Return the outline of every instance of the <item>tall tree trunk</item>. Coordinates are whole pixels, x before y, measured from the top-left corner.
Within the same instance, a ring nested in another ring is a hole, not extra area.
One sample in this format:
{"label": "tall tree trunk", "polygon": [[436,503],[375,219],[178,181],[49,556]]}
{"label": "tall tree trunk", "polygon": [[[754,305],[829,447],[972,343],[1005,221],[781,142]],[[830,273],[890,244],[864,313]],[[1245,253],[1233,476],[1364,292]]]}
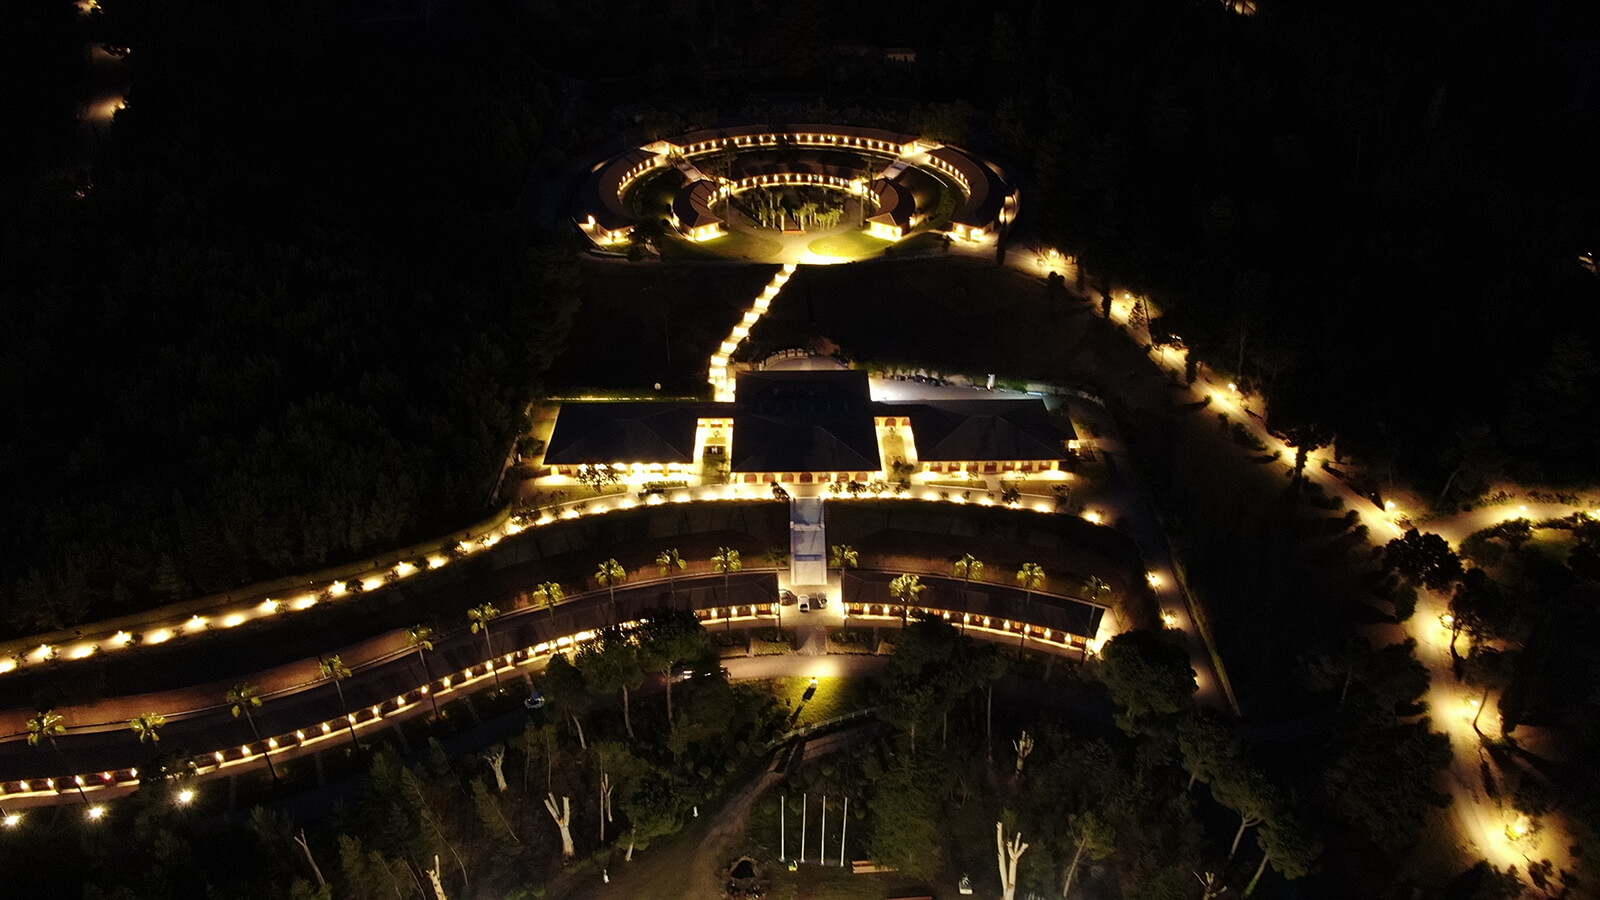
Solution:
{"label": "tall tree trunk", "polygon": [[360,751],[360,745],[354,729],[353,717],[350,713],[342,692],[342,688],[339,679],[335,678],[334,683],[339,699],[341,708],[344,712],[344,717],[349,734],[351,738],[353,747],[358,754]]}
{"label": "tall tree trunk", "polygon": [[1229,862],[1234,857],[1244,834],[1247,829],[1259,823],[1260,819],[1242,814],[1240,826],[1232,843],[1228,857]]}
{"label": "tall tree trunk", "polygon": [[[240,708],[244,711],[245,717],[255,739],[260,742],[259,731],[253,720],[253,716],[250,714],[248,701],[240,704]],[[269,752],[263,754],[265,760],[266,760],[270,775],[275,785],[279,782],[279,777],[277,774]],[[270,745],[266,748],[270,751]]]}
{"label": "tall tree trunk", "polygon": [[487,624],[485,624],[483,630],[488,657],[487,662],[489,666],[495,682],[497,694],[501,687],[501,683],[490,638],[490,632]]}
{"label": "tall tree trunk", "polygon": [[671,729],[673,720],[672,699],[672,671],[670,663],[664,671],[666,686],[666,701],[669,733]]}
{"label": "tall tree trunk", "polygon": [[1250,896],[1255,889],[1270,859],[1270,855],[1264,855],[1262,860],[1247,886],[1243,892],[1243,896]]}
{"label": "tall tree trunk", "polygon": [[570,717],[575,726],[580,744],[580,749],[585,750],[587,749],[581,722],[574,713]]}
{"label": "tall tree trunk", "polygon": [[439,712],[435,695],[432,685],[432,678],[430,668],[426,660],[426,657],[421,646],[417,647],[417,654],[423,670],[426,680],[423,686],[427,692],[435,719],[439,719]]}
{"label": "tall tree trunk", "polygon": [[624,684],[621,689],[624,703],[624,712],[625,730],[630,740],[634,739],[635,737],[631,724],[631,706],[629,696],[629,688]]}
{"label": "tall tree trunk", "polygon": [[993,762],[992,749],[992,706],[993,682],[991,682],[987,689],[985,725],[985,742],[986,756],[989,762]]}
{"label": "tall tree trunk", "polygon": [[1086,833],[1077,843],[1073,857],[1064,874],[1064,882],[1062,892],[1063,899],[1070,898],[1070,890],[1080,863],[1081,856],[1088,842],[1088,836]]}

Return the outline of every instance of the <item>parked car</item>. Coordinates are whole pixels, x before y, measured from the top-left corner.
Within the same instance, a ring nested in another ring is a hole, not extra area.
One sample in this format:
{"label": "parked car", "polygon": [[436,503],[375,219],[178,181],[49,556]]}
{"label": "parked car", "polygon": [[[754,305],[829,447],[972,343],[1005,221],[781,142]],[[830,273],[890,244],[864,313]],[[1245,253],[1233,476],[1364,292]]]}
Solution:
{"label": "parked car", "polygon": [[809,594],[800,597],[798,601],[798,608],[800,613],[808,613],[811,608],[811,602]]}
{"label": "parked car", "polygon": [[827,601],[826,593],[818,592],[812,594],[810,597],[812,607],[818,609],[825,608]]}
{"label": "parked car", "polygon": [[694,667],[686,664],[680,664],[672,669],[672,680],[676,682],[684,682],[698,677],[702,678],[709,677],[716,674],[727,675],[727,668],[719,667],[714,670],[710,669],[698,670]]}
{"label": "parked car", "polygon": [[780,591],[779,601],[781,605],[787,606],[796,604],[797,600],[796,595],[790,590],[785,589]]}

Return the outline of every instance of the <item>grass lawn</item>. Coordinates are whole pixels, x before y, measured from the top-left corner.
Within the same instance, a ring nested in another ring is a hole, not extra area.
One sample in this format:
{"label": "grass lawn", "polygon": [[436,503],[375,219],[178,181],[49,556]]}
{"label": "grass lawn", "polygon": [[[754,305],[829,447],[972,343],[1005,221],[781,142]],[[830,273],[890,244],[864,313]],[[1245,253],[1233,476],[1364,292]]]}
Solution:
{"label": "grass lawn", "polygon": [[810,679],[801,677],[774,678],[766,683],[774,696],[791,710],[792,719],[791,728],[802,727],[872,706],[872,684],[869,680],[856,678],[824,677],[818,679],[818,689],[808,702],[804,696],[810,685]]}
{"label": "grass lawn", "polygon": [[820,256],[828,256],[849,259],[861,259],[879,255],[890,246],[889,242],[860,230],[850,230],[818,239],[809,244],[807,249]]}
{"label": "grass lawn", "polygon": [[665,396],[691,394],[705,390],[707,361],[776,270],[767,266],[682,266],[585,260],[580,269],[581,305],[572,322],[564,351],[555,361],[545,379],[556,390],[612,388],[649,391],[656,382]]}
{"label": "grass lawn", "polygon": [[711,240],[700,242],[689,241],[674,233],[667,233],[659,243],[663,260],[722,260],[762,262],[771,259],[781,251],[783,245],[775,239],[751,232],[736,230]]}

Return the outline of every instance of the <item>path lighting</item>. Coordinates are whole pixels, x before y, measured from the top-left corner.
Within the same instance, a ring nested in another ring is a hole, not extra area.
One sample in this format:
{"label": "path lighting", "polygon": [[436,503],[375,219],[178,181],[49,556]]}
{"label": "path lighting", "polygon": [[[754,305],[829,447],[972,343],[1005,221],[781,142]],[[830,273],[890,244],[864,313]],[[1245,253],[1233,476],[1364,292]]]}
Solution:
{"label": "path lighting", "polygon": [[171,632],[166,629],[160,629],[150,633],[145,637],[145,642],[149,644],[159,644],[169,640],[172,636]]}
{"label": "path lighting", "polygon": [[1162,621],[1167,628],[1172,629],[1178,627],[1178,619],[1174,613],[1164,611],[1162,614]]}
{"label": "path lighting", "polygon": [[1152,571],[1147,573],[1147,582],[1153,587],[1160,587],[1162,583],[1161,576],[1157,573]]}
{"label": "path lighting", "polygon": [[1453,629],[1454,623],[1454,618],[1452,614],[1447,613],[1440,616],[1438,620],[1441,627],[1447,630]]}
{"label": "path lighting", "polygon": [[224,627],[231,628],[242,624],[245,620],[244,616],[240,614],[233,614],[226,617],[222,623]]}
{"label": "path lighting", "polygon": [[1397,506],[1394,500],[1386,500],[1384,503],[1384,508],[1386,512],[1394,512]]}
{"label": "path lighting", "polygon": [[1100,524],[1102,520],[1101,514],[1098,511],[1090,510],[1083,513],[1083,518],[1093,524]]}
{"label": "path lighting", "polygon": [[12,659],[0,660],[0,673],[4,673],[12,671],[17,667],[16,661]]}
{"label": "path lighting", "polygon": [[1520,815],[1517,819],[1506,825],[1505,830],[1506,837],[1510,840],[1515,841],[1527,837],[1531,831],[1531,821],[1527,815]]}

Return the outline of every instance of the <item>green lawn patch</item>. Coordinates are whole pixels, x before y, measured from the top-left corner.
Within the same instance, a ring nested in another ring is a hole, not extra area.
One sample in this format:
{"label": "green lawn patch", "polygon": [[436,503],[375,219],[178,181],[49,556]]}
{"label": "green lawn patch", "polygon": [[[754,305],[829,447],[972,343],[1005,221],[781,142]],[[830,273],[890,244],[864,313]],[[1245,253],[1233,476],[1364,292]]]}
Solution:
{"label": "green lawn patch", "polygon": [[880,255],[891,243],[860,230],[850,230],[818,239],[808,244],[808,249],[817,255],[851,259],[861,259]]}
{"label": "green lawn patch", "polygon": [[791,729],[817,723],[871,706],[872,702],[871,684],[867,679],[831,677],[819,677],[816,691],[808,701],[804,696],[810,685],[810,679],[801,677],[771,679],[768,683],[774,696],[784,704],[792,717]]}
{"label": "green lawn patch", "polygon": [[742,231],[732,231],[721,237],[701,242],[690,241],[674,233],[665,234],[659,244],[662,258],[666,260],[725,260],[764,261],[774,257],[782,250],[782,244],[778,240],[752,232]]}

